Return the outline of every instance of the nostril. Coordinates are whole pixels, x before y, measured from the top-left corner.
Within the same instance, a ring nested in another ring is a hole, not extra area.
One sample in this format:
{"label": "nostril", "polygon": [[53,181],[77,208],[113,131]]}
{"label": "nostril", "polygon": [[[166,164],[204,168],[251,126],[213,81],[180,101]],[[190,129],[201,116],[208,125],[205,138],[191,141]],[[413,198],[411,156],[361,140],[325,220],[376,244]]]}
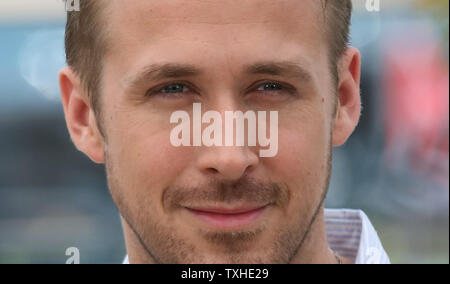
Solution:
{"label": "nostril", "polygon": [[219,170],[218,170],[214,168],[207,168],[206,171],[210,173],[215,174],[219,173]]}

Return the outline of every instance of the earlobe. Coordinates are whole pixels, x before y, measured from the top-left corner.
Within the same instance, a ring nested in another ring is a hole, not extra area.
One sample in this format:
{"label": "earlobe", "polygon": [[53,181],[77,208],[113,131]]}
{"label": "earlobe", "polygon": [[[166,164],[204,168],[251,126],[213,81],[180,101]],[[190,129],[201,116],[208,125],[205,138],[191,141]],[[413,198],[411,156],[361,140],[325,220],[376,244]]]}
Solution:
{"label": "earlobe", "polygon": [[76,147],[96,163],[104,163],[103,139],[97,127],[96,119],[93,111],[91,108],[88,97],[84,89],[81,85],[79,77],[75,74],[71,68],[66,67],[59,72],[59,81],[64,112],[67,127],[72,140]]}
{"label": "earlobe", "polygon": [[352,133],[358,124],[361,111],[360,82],[361,66],[361,60],[359,51],[349,46],[339,62],[338,70],[339,74],[338,93],[338,103],[336,115],[334,119],[332,142],[333,146],[339,146],[345,143]]}

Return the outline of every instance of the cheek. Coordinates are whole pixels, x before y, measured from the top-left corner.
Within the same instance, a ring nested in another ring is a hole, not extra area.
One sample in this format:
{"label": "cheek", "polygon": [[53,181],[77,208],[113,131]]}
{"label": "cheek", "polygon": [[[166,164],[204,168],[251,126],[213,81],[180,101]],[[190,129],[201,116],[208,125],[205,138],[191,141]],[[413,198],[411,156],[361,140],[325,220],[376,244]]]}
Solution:
{"label": "cheek", "polygon": [[278,155],[268,162],[269,170],[276,179],[285,182],[291,192],[291,213],[296,212],[310,212],[319,202],[326,185],[325,184],[326,178],[328,174],[328,157],[330,149],[329,141],[330,137],[325,121],[319,119],[313,122],[311,121],[295,119],[296,123],[280,125],[279,130],[279,150]]}
{"label": "cheek", "polygon": [[279,134],[279,150],[278,154],[271,162],[276,165],[277,171],[287,180],[302,180],[307,176],[314,176],[322,172],[325,162],[327,161],[329,149],[329,135],[323,121],[317,121],[314,123],[303,123],[293,127],[285,126],[280,125]]}
{"label": "cheek", "polygon": [[113,134],[108,137],[108,149],[110,149],[108,155],[115,168],[115,172],[123,187],[132,188],[134,192],[143,192],[147,194],[157,195],[166,187],[172,183],[186,166],[190,158],[190,152],[188,147],[175,147],[170,144],[170,126],[158,123],[135,123],[131,122],[128,124],[116,125]]}

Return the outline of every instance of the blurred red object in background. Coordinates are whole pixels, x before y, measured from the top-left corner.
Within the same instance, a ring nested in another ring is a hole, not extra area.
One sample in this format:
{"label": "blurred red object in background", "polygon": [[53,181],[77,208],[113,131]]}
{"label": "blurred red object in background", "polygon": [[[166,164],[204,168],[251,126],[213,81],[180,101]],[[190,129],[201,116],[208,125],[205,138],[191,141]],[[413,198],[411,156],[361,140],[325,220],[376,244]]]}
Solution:
{"label": "blurred red object in background", "polygon": [[427,41],[412,45],[405,41],[393,45],[387,50],[382,74],[384,85],[384,89],[382,106],[384,111],[384,122],[386,150],[386,157],[389,163],[396,162],[391,160],[401,159],[402,163],[406,161],[415,172],[440,183],[448,184],[449,140],[449,73],[448,64],[438,40],[433,42]]}

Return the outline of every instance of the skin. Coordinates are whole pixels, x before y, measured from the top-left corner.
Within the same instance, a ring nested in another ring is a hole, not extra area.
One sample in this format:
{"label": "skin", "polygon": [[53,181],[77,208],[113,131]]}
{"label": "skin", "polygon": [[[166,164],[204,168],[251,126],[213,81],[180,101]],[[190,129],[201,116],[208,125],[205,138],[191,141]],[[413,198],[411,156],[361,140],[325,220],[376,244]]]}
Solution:
{"label": "skin", "polygon": [[[323,208],[323,202],[329,182],[331,149],[344,143],[355,129],[360,115],[360,54],[355,48],[348,48],[338,64],[339,78],[337,90],[333,83],[327,56],[328,41],[324,36],[321,5],[315,0],[188,1],[171,0],[165,1],[117,0],[108,2],[108,52],[104,55],[101,88],[101,117],[96,117],[78,76],[68,66],[61,71],[59,77],[67,126],[75,146],[97,163],[105,163],[110,192],[121,214],[130,263],[336,263],[336,258],[327,245]],[[192,112],[193,102],[201,102],[203,111],[272,110],[279,111],[279,151],[274,158],[259,158],[259,147],[173,147],[169,140],[171,128],[170,115],[177,110]],[[226,205],[230,207],[243,204],[270,203],[259,220],[250,226],[233,231],[212,229],[193,217],[184,207],[198,205]],[[158,79],[146,78],[136,85],[130,84],[146,66],[168,62],[194,65],[204,73],[173,79]],[[307,79],[289,75],[247,74],[244,67],[260,61],[296,62],[309,74]],[[161,94],[146,96],[147,91],[182,80],[190,85],[172,97]],[[294,91],[261,89],[262,81],[279,82],[291,87]],[[100,133],[98,124],[102,127],[104,137]]]}

